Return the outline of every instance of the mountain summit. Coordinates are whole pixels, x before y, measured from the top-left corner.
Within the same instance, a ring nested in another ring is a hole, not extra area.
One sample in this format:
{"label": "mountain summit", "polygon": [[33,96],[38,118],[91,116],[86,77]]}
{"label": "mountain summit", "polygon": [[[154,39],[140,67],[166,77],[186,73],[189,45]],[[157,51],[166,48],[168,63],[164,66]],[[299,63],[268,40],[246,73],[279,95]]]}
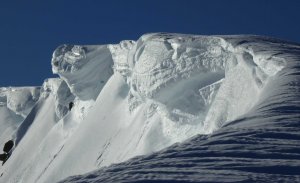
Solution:
{"label": "mountain summit", "polygon": [[[0,88],[0,142],[4,145],[6,141],[13,140],[15,144],[8,160],[0,169],[0,182],[46,182],[52,183],[68,178],[64,182],[140,182],[147,181],[226,182],[285,181],[290,182],[300,181],[300,177],[296,170],[300,168],[300,147],[299,143],[300,119],[299,87],[300,45],[273,38],[251,35],[221,36],[208,36],[160,33],[143,34],[137,41],[128,40],[122,41],[118,44],[100,45],[61,45],[54,51],[51,63],[53,73],[58,74],[59,78],[47,78],[41,87],[16,87]],[[67,178],[79,174],[84,175]]]}

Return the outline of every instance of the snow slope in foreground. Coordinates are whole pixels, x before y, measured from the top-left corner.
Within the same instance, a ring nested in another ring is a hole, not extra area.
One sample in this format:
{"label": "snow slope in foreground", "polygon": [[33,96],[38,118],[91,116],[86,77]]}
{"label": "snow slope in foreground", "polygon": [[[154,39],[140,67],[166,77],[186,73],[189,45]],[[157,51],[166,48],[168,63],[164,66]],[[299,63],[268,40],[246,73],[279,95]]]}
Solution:
{"label": "snow slope in foreground", "polygon": [[[295,170],[300,167],[299,156],[299,61],[300,49],[299,45],[260,36],[200,36],[157,33],[144,35],[137,41],[123,41],[119,44],[98,46],[80,46],[62,45],[54,52],[52,63],[54,73],[59,74],[61,79],[48,79],[43,86],[40,99],[18,129],[16,139],[17,145],[11,157],[1,169],[3,174],[0,180],[4,182],[55,182],[72,175],[81,174],[100,168],[100,170],[86,175],[70,178],[65,181],[89,182],[98,181],[110,182],[127,181],[210,181],[214,182],[221,181],[279,180],[299,181],[299,176]],[[67,106],[73,100],[75,104],[74,108],[68,112]],[[123,162],[138,155],[149,155],[136,158],[121,164],[111,164]],[[184,143],[171,146],[175,142]]]}

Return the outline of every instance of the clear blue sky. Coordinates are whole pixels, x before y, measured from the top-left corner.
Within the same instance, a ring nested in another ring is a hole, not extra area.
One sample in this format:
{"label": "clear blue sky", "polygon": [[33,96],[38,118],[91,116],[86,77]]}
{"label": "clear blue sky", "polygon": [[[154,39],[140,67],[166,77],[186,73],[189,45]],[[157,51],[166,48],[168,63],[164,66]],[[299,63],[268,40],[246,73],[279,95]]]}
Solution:
{"label": "clear blue sky", "polygon": [[294,41],[300,43],[300,0],[283,0],[279,1],[273,0],[190,0],[108,0],[104,1],[96,0],[29,0],[25,1],[7,0],[0,3],[0,61],[1,65],[0,76],[0,86],[20,86],[41,85],[46,78],[53,77],[50,62],[53,50],[59,45],[64,43],[79,44],[97,44],[116,43],[124,39],[137,39],[143,34],[149,32],[171,32],[197,34],[252,34],[267,35]]}

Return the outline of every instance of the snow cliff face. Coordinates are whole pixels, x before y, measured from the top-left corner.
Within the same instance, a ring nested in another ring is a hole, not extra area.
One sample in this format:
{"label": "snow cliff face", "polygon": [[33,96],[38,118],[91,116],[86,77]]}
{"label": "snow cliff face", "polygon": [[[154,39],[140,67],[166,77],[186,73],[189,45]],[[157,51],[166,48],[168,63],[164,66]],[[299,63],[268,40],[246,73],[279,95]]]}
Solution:
{"label": "snow cliff face", "polygon": [[30,112],[33,107],[36,103],[39,98],[40,92],[40,87],[9,87],[7,88],[0,88],[0,143],[3,144],[7,141],[13,138],[14,131],[19,127],[21,123],[24,119]]}
{"label": "snow cliff face", "polygon": [[[247,80],[248,88],[255,87],[258,91],[254,96],[259,94],[259,98],[251,98],[257,101],[250,110],[243,115],[232,121],[226,121],[219,129],[208,135],[197,135],[183,143],[177,144],[150,155],[137,157],[123,163],[112,165],[83,175],[71,177],[61,182],[169,182],[275,182],[299,182],[300,154],[299,137],[300,125],[300,105],[299,101],[300,95],[299,69],[300,63],[300,45],[286,42],[279,40],[256,36],[227,36],[223,39],[236,50],[240,50],[242,56],[247,52],[245,57],[239,57],[233,70],[229,72],[238,72],[240,62],[252,60],[256,64],[249,64],[242,70],[245,74],[236,76],[249,78],[254,80]],[[234,88],[235,85],[229,83],[228,72],[224,72],[225,77],[216,95],[214,103],[220,105],[231,104],[221,111],[232,111],[233,104],[237,104],[237,98],[233,98],[235,102],[231,103],[229,97],[226,102],[217,103],[216,99],[231,91],[237,94],[243,87]],[[243,95],[239,95],[241,101],[245,101],[245,97],[250,95],[243,91]],[[261,69],[265,74],[258,74],[257,69]],[[255,76],[264,76],[261,82]],[[233,77],[236,81],[243,78]],[[252,72],[248,73],[246,69],[252,70]],[[227,85],[231,86],[231,88],[224,87]]]}
{"label": "snow cliff face", "polygon": [[9,109],[18,115],[22,116],[23,117],[27,116],[38,99],[39,99],[40,91],[39,87],[11,87],[9,88],[1,88],[1,106],[5,106],[6,105],[8,109]]}
{"label": "snow cliff face", "polygon": [[[144,35],[137,41],[123,41],[119,44],[95,46],[61,45],[54,52],[52,62],[52,69],[60,78],[47,79],[44,83],[41,90],[41,96],[29,113],[24,114],[25,119],[18,122],[22,123],[17,129],[14,136],[17,145],[11,157],[2,168],[3,175],[0,181],[9,182],[55,182],[72,175],[81,174],[115,163],[119,163],[139,155],[146,155],[163,149],[177,142],[182,142],[198,134],[215,134],[230,122],[251,114],[255,115],[255,110],[261,102],[268,101],[273,96],[271,90],[283,91],[275,81],[288,71],[293,53],[285,54],[286,48],[298,50],[299,46],[288,43],[281,43],[276,40],[257,36],[204,36],[158,33]],[[71,111],[68,107],[70,101],[75,104]]]}

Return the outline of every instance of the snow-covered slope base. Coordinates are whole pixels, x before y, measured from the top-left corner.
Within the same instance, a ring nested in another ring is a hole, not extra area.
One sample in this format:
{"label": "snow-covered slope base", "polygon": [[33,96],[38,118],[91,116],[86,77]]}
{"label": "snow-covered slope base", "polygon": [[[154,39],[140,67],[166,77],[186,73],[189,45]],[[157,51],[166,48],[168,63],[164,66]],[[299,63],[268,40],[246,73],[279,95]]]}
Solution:
{"label": "snow-covered slope base", "polygon": [[[73,175],[82,174],[101,168],[100,170],[86,175],[70,178],[65,181],[89,182],[152,181],[200,181],[209,182],[270,180],[279,181],[300,181],[299,177],[295,170],[300,167],[299,124],[299,87],[300,45],[260,36],[203,36],[157,33],[144,35],[137,41],[122,41],[119,45],[85,46],[62,45],[55,50],[52,61],[52,72],[59,74],[60,78],[46,80],[41,90],[39,100],[18,127],[13,138],[17,144],[10,158],[1,169],[2,176],[0,180],[4,182],[56,182]],[[75,104],[71,111],[67,108],[70,102]],[[130,159],[140,155],[149,155]],[[178,142],[185,143],[173,145]]]}

